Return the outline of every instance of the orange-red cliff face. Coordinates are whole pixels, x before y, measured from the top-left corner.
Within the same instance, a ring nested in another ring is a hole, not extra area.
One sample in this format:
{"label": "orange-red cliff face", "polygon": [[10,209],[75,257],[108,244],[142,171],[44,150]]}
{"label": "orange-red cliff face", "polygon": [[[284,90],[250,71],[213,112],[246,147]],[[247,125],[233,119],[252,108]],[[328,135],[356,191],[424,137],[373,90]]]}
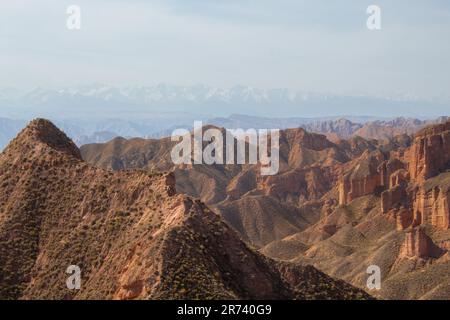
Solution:
{"label": "orange-red cliff face", "polygon": [[442,254],[443,250],[434,244],[430,237],[426,234],[422,228],[417,228],[410,231],[406,234],[405,240],[402,246],[400,251],[399,258],[426,258],[431,257],[438,258]]}
{"label": "orange-red cliff face", "polygon": [[448,205],[449,189],[447,183],[441,183],[442,177],[436,177],[448,168],[450,163],[450,122],[441,124],[426,128],[419,132],[415,137],[411,146],[403,152],[379,153],[367,153],[352,163],[354,167],[342,175],[339,184],[339,204],[344,205],[359,197],[381,191],[381,211],[392,216],[397,220],[397,229],[402,230],[408,227],[428,224],[443,230],[450,229],[450,213]]}
{"label": "orange-red cliff face", "polygon": [[429,190],[425,187],[421,187],[414,193],[413,198],[412,215],[413,213],[413,224],[416,225],[428,224],[443,230],[448,230],[450,227],[450,213],[448,204],[450,195],[449,190],[437,186]]}
{"label": "orange-red cliff face", "polygon": [[[337,188],[325,194],[324,199],[339,199],[339,206],[333,206],[332,200],[323,205],[323,213],[319,222],[305,231],[268,246],[264,250],[276,256],[311,261],[315,261],[315,265],[335,275],[339,275],[358,283],[364,276],[355,276],[355,271],[362,265],[375,264],[381,266],[385,278],[381,295],[390,298],[403,298],[408,297],[428,299],[437,298],[448,299],[448,282],[446,276],[450,267],[450,212],[449,207],[450,191],[450,129],[450,122],[423,129],[409,142],[402,144],[391,140],[388,146],[380,144],[376,150],[367,151],[360,156],[340,165],[341,172]],[[302,249],[302,255],[293,253],[293,247]]]}
{"label": "orange-red cliff face", "polygon": [[409,151],[409,170],[412,180],[417,183],[420,183],[438,174],[447,167],[450,161],[450,122],[445,123],[426,128],[416,134],[413,145]]}
{"label": "orange-red cliff face", "polygon": [[379,152],[370,153],[366,151],[361,157],[347,165],[350,169],[349,171],[344,173],[341,178],[339,184],[339,205],[345,205],[357,198],[366,195],[375,193],[378,187],[380,187],[385,179],[379,169],[384,160],[384,155]]}

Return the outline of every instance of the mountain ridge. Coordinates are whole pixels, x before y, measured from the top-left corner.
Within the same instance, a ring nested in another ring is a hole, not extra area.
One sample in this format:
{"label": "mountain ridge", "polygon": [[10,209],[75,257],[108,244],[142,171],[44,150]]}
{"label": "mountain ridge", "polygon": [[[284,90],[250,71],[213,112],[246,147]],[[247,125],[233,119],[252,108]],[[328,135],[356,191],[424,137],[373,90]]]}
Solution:
{"label": "mountain ridge", "polygon": [[[0,295],[1,299],[371,299],[368,294],[341,281],[333,279],[312,267],[305,267],[274,261],[249,248],[220,217],[199,201],[176,192],[174,175],[170,173],[151,173],[141,170],[108,171],[90,166],[81,159],[75,144],[49,121],[38,119],[30,123],[7,147],[0,155]],[[81,290],[69,290],[66,286],[66,267],[78,265],[82,271]]]}
{"label": "mountain ridge", "polygon": [[[445,116],[431,120],[423,120],[411,118],[404,118],[382,119],[366,117],[349,117],[307,118],[268,118],[238,115],[232,115],[226,118],[213,118],[192,115],[188,117],[178,114],[165,114],[154,119],[146,120],[129,120],[125,117],[120,119],[96,120],[87,121],[75,118],[56,119],[55,123],[65,131],[78,146],[93,143],[104,143],[116,137],[123,137],[127,139],[135,138],[158,139],[170,136],[175,129],[193,129],[185,124],[203,119],[204,125],[213,125],[230,129],[262,129],[273,128],[284,129],[301,127],[311,132],[325,134],[331,140],[336,142],[340,139],[348,139],[355,136],[359,136],[369,139],[391,139],[399,134],[406,134],[410,135],[427,125],[445,121]],[[16,120],[5,118],[0,118],[0,149],[4,148],[7,144],[26,124],[26,120]]]}
{"label": "mountain ridge", "polygon": [[[418,299],[424,297],[448,298],[444,286],[440,286],[438,278],[447,281],[446,271],[450,268],[448,253],[450,238],[448,231],[449,212],[447,204],[449,195],[448,158],[450,154],[447,129],[449,121],[422,129],[421,124],[407,119],[397,119],[396,125],[416,126],[417,133],[410,135],[403,133],[386,140],[365,139],[356,135],[348,140],[338,139],[333,143],[324,135],[308,132],[301,128],[282,130],[280,134],[280,172],[276,176],[260,177],[256,166],[247,165],[241,166],[181,166],[174,169],[178,191],[201,199],[238,232],[243,239],[271,257],[291,262],[312,264],[321,270],[363,288],[365,284],[366,271],[363,266],[379,265],[385,278],[378,297],[385,298]],[[82,155],[93,164],[97,164],[95,148],[86,153],[82,146]],[[128,155],[122,158],[124,167],[140,167]],[[142,167],[151,167],[162,160],[149,157]],[[146,149],[135,148],[134,155],[144,154]],[[425,285],[427,276],[434,280]],[[106,145],[97,145],[100,151]],[[106,160],[101,166],[110,166]],[[440,277],[432,277],[435,271]],[[123,143],[133,145],[129,140]],[[399,289],[408,285],[408,289]]]}

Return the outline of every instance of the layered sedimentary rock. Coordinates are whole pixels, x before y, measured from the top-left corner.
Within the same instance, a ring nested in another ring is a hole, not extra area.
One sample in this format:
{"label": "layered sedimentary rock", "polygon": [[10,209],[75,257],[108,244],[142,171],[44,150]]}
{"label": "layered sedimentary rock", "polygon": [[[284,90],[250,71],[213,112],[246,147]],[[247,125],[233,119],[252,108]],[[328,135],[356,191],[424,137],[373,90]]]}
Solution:
{"label": "layered sedimentary rock", "polygon": [[262,178],[258,186],[267,196],[272,196],[281,199],[291,199],[296,203],[300,203],[305,200],[320,199],[331,187],[335,181],[335,174],[332,167],[322,167],[317,166],[306,169],[299,169],[290,171],[279,175],[266,177]]}
{"label": "layered sedimentary rock", "polygon": [[393,173],[387,174],[385,179],[385,183],[388,183],[388,189],[381,193],[381,208],[383,213],[387,213],[393,209],[397,209],[400,207],[407,207],[408,205],[409,197],[408,199],[407,187],[409,179],[409,175],[407,171],[403,169],[399,169]]}
{"label": "layered sedimentary rock", "polygon": [[[411,225],[415,226],[428,224],[442,230],[450,229],[450,213],[448,205],[449,187],[440,180],[445,180],[445,170],[449,167],[450,159],[450,121],[421,130],[415,137],[411,147],[397,152],[383,153],[388,159],[381,162],[376,169],[375,165],[382,157],[370,155],[357,162],[354,168],[341,178],[339,186],[339,204],[344,205],[359,197],[381,191],[381,211],[392,216],[397,220],[397,229],[402,230]],[[428,183],[432,177],[437,177],[432,183]]]}
{"label": "layered sedimentary rock", "polygon": [[414,223],[416,225],[427,224],[432,225],[440,229],[446,230],[450,228],[450,213],[448,204],[449,202],[450,193],[445,189],[444,189],[437,186],[428,190],[424,187],[419,188],[414,195],[413,206],[412,210]]}
{"label": "layered sedimentary rock", "polygon": [[366,151],[355,164],[351,171],[342,176],[339,186],[339,204],[344,205],[359,197],[370,194],[375,193],[376,189],[382,185],[382,180],[378,168],[380,164],[384,159],[382,154],[378,152],[373,155]]}
{"label": "layered sedimentary rock", "polygon": [[404,185],[397,185],[392,188],[381,193],[381,205],[382,211],[383,213],[387,213],[392,209],[401,205],[405,203],[407,196],[406,190]]}
{"label": "layered sedimentary rock", "polygon": [[410,179],[409,172],[403,169],[401,169],[396,171],[389,176],[389,188],[392,188],[398,185],[404,185],[408,183]]}
{"label": "layered sedimentary rock", "polygon": [[399,231],[405,230],[407,228],[412,225],[413,220],[413,216],[410,208],[404,207],[402,207],[397,210],[394,209],[393,211],[396,221],[396,230]]}
{"label": "layered sedimentary rock", "polygon": [[355,168],[341,178],[339,190],[340,194],[340,204],[346,204],[359,197],[374,193],[378,190],[382,190],[394,187],[401,184],[409,178],[404,171],[405,165],[403,162],[396,158],[385,160],[386,155],[380,152],[376,152],[365,156],[356,164]]}
{"label": "layered sedimentary rock", "polygon": [[404,242],[400,251],[399,258],[420,258],[424,259],[429,258],[438,258],[443,252],[443,250],[434,244],[430,237],[427,235],[423,229],[419,227],[407,232]]}
{"label": "layered sedimentary rock", "polygon": [[450,161],[450,122],[445,123],[426,128],[417,133],[415,137],[414,142],[409,152],[409,169],[411,177],[416,183],[420,183],[431,177],[436,175],[447,167]]}
{"label": "layered sedimentary rock", "polygon": [[398,184],[398,181],[392,180],[392,175],[399,170],[405,168],[405,164],[401,161],[398,159],[394,158],[383,162],[378,168],[378,171],[380,175],[380,185],[390,188]]}

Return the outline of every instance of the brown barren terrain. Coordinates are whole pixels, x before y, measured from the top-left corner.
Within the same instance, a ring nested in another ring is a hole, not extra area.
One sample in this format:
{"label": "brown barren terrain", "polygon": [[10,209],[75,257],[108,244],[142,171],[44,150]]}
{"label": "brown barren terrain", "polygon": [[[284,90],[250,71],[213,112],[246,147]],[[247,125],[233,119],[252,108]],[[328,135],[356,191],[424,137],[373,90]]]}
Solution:
{"label": "brown barren terrain", "polygon": [[[77,147],[49,121],[39,119],[30,123],[9,145],[0,156],[0,298],[5,299],[281,299],[368,299],[370,295],[342,281],[331,278],[313,267],[272,260],[246,245],[234,230],[200,201],[176,192],[176,182],[174,173],[156,173],[146,170],[122,170],[114,172],[94,167],[84,162]],[[66,286],[66,269],[70,264],[79,266],[82,273],[81,290],[69,290]],[[115,152],[121,148],[111,148]]]}
{"label": "brown barren terrain", "polygon": [[[329,274],[345,280],[361,288],[366,286],[367,268],[372,265],[380,266],[382,273],[382,290],[370,292],[383,298],[418,299],[450,299],[450,261],[448,251],[450,247],[450,212],[449,208],[450,164],[450,123],[443,118],[435,121],[436,124],[423,128],[426,123],[399,119],[395,123],[375,122],[366,125],[365,134],[358,133],[346,139],[328,140],[325,135],[310,133],[302,129],[283,130],[280,134],[280,173],[274,176],[260,176],[258,165],[198,165],[165,167],[174,171],[177,191],[200,199],[220,215],[228,225],[238,232],[242,239],[270,257],[296,264],[311,264]],[[106,168],[114,168],[113,161],[119,161],[124,168],[153,168],[170,165],[169,151],[154,157],[151,150],[158,149],[166,140],[146,142],[153,147],[146,147],[131,140],[124,140],[119,152],[111,152],[114,141],[103,144],[83,146],[80,151],[87,162]],[[370,139],[387,128],[389,132],[379,140]],[[135,162],[134,154],[140,159],[145,154],[145,161]],[[134,151],[123,156],[123,150],[130,150]]]}

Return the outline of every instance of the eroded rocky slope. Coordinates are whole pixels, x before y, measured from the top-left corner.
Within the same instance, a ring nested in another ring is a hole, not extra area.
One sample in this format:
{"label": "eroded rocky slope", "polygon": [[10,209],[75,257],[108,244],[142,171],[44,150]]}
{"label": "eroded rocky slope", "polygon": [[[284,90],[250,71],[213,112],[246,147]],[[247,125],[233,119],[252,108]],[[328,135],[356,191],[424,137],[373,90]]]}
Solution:
{"label": "eroded rocky slope", "polygon": [[[35,120],[27,126],[0,156],[0,298],[7,299],[226,299],[355,299],[370,298],[366,293],[339,280],[334,280],[311,266],[304,267],[284,262],[276,262],[249,248],[221,218],[198,200],[176,193],[173,173],[151,173],[141,170],[113,172],[93,167],[84,162],[77,147],[51,123],[45,120]],[[80,266],[82,278],[80,290],[69,290],[66,286],[66,268],[71,265]]]}
{"label": "eroded rocky slope", "polygon": [[[448,203],[450,179],[450,148],[449,141],[450,123],[442,119],[443,123],[427,127],[412,135],[425,124],[404,120],[390,125],[406,128],[392,134],[400,134],[385,140],[368,140],[356,136],[347,140],[337,139],[332,142],[323,135],[309,133],[302,129],[283,130],[280,135],[280,173],[274,176],[261,176],[257,166],[206,166],[202,165],[174,167],[177,178],[177,189],[181,192],[201,199],[221,215],[225,221],[239,233],[242,239],[260,248],[263,253],[275,258],[300,264],[311,263],[327,273],[346,280],[365,289],[368,267],[375,264],[382,269],[382,291],[371,292],[383,298],[449,298],[449,254],[450,240]],[[91,163],[109,167],[109,165],[95,162],[96,149],[88,145],[89,153],[82,148],[83,155],[88,154]],[[148,158],[142,168],[151,168],[162,159]],[[138,155],[147,152],[136,148]],[[108,143],[100,149],[109,148]],[[129,148],[134,143],[128,140]],[[377,123],[382,127],[389,124]]]}

